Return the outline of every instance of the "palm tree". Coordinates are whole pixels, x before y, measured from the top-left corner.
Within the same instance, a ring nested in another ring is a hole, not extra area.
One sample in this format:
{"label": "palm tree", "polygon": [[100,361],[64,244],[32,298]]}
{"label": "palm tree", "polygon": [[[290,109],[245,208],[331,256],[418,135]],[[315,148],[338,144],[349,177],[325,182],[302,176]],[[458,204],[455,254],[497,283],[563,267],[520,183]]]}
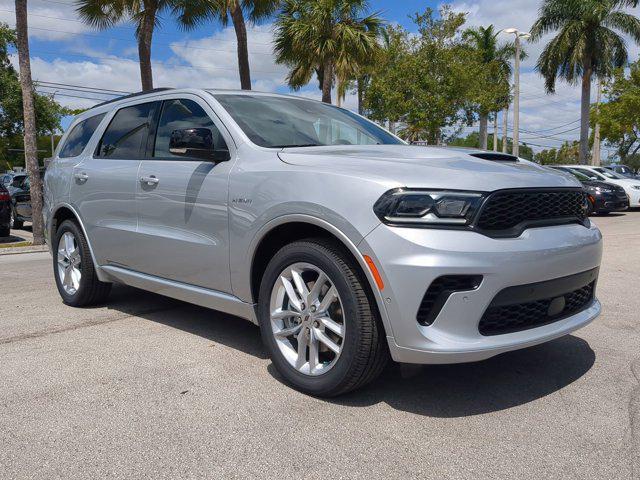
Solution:
{"label": "palm tree", "polygon": [[95,28],[102,29],[108,29],[120,22],[130,19],[137,25],[135,34],[137,39],[142,88],[145,92],[153,89],[153,80],[151,60],[151,49],[154,30],[159,24],[158,18],[162,11],[172,7],[174,0],[76,0],[77,11],[82,21]]}
{"label": "palm tree", "polygon": [[34,93],[31,71],[28,32],[27,0],[15,0],[16,24],[16,46],[19,58],[20,82],[22,94],[24,127],[24,143],[26,166],[30,181],[30,190],[32,213],[32,219],[33,245],[44,245],[44,229],[42,211],[43,206],[42,185],[37,154],[37,140]]}
{"label": "palm tree", "polygon": [[287,80],[292,88],[297,89],[309,83],[314,73],[317,75],[322,91],[322,102],[331,103],[331,90],[337,77],[339,84],[339,96],[343,91],[342,84],[349,79],[357,77],[360,67],[372,58],[379,47],[378,38],[383,22],[378,13],[362,16],[368,9],[368,2],[364,0],[285,0],[283,8],[276,22],[275,33],[275,50],[277,62],[288,65],[290,70]]}
{"label": "palm tree", "polygon": [[[467,30],[463,32],[463,39],[471,45],[479,54],[481,62],[486,65],[492,64],[496,64],[500,73],[500,78],[496,81],[508,83],[512,72],[510,60],[514,57],[515,51],[513,44],[507,44],[499,45],[497,38],[500,32],[495,31],[494,24],[487,27],[480,27]],[[479,114],[479,128],[480,148],[487,149],[488,135],[488,123],[489,117],[492,112],[485,108],[481,108]],[[496,106],[503,108],[508,105],[509,99],[495,99]]]}
{"label": "palm tree", "polygon": [[280,0],[179,0],[174,2],[173,10],[176,15],[181,26],[186,29],[192,29],[209,20],[220,21],[226,27],[230,16],[234,27],[237,43],[238,66],[241,86],[242,90],[251,90],[251,80],[248,49],[248,40],[245,19],[245,11],[251,21],[258,21],[272,14],[280,6]]}
{"label": "palm tree", "polygon": [[630,36],[636,43],[640,43],[640,19],[624,11],[625,7],[636,6],[638,0],[545,0],[540,9],[540,17],[534,24],[531,30],[531,41],[538,41],[546,34],[558,31],[557,35],[546,45],[537,63],[537,69],[545,79],[546,90],[552,94],[555,90],[556,79],[560,77],[572,85],[582,81],[581,120],[579,162],[586,165],[589,155],[589,124],[591,88],[592,76],[602,80],[607,77],[613,69],[626,65],[628,61],[628,52],[624,39],[616,30]]}

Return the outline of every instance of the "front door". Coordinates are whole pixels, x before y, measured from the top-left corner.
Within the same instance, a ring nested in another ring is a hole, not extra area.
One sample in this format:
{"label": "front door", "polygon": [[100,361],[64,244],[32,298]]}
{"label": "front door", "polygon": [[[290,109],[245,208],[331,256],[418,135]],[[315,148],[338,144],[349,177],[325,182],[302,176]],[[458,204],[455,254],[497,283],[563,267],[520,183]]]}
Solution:
{"label": "front door", "polygon": [[145,151],[151,124],[158,103],[152,102],[123,108],[117,111],[104,133],[94,155],[87,155],[73,170],[73,181],[71,187],[71,201],[78,210],[99,265],[112,265],[135,269],[138,252],[142,248],[136,244],[137,215],[135,201],[138,171],[141,159]]}
{"label": "front door", "polygon": [[[138,214],[138,244],[143,245],[136,263],[138,271],[159,277],[223,292],[230,292],[228,214],[228,179],[231,163],[228,159],[227,141],[221,133],[223,127],[205,102],[197,97],[164,100],[157,125],[155,140],[150,140],[147,158],[142,161],[138,176],[136,201]],[[221,152],[219,161],[206,161],[172,154],[168,148],[173,131],[192,128],[210,129],[212,133],[215,149]]]}

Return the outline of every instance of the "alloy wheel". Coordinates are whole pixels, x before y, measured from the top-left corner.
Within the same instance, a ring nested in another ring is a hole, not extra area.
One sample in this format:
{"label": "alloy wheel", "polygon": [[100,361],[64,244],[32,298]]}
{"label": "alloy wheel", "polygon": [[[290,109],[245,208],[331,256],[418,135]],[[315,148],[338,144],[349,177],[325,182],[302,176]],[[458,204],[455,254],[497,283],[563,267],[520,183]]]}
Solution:
{"label": "alloy wheel", "polygon": [[345,322],[343,305],[335,284],[323,270],[309,263],[295,263],[282,271],[273,286],[270,303],[270,314],[271,328],[278,348],[289,364],[302,374],[316,376],[324,374],[335,365],[343,349],[345,334]]}
{"label": "alloy wheel", "polygon": [[79,289],[81,278],[81,259],[80,252],[76,238],[71,232],[67,231],[61,237],[58,244],[57,260],[59,280],[65,292],[70,295],[74,295]]}

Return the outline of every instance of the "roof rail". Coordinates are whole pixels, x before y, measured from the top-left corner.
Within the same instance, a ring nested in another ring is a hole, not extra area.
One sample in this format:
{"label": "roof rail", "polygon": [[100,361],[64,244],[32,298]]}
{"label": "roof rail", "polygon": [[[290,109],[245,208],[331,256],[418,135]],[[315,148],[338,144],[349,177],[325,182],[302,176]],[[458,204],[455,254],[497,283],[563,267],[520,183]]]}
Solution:
{"label": "roof rail", "polygon": [[155,88],[150,90],[138,92],[123,96],[112,99],[93,106],[92,109],[113,103],[118,101],[136,97],[148,94],[160,92],[164,91],[173,90],[173,88],[168,88],[164,87],[162,88]]}

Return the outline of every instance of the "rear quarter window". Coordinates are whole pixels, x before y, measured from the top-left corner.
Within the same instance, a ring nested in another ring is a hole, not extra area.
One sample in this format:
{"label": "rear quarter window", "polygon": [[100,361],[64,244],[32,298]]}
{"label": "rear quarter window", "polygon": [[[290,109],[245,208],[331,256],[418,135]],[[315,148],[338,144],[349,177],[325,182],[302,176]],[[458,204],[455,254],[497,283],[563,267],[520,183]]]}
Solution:
{"label": "rear quarter window", "polygon": [[78,156],[83,152],[97,128],[101,122],[105,115],[106,114],[100,114],[82,121],[73,127],[60,151],[59,158],[69,158]]}

